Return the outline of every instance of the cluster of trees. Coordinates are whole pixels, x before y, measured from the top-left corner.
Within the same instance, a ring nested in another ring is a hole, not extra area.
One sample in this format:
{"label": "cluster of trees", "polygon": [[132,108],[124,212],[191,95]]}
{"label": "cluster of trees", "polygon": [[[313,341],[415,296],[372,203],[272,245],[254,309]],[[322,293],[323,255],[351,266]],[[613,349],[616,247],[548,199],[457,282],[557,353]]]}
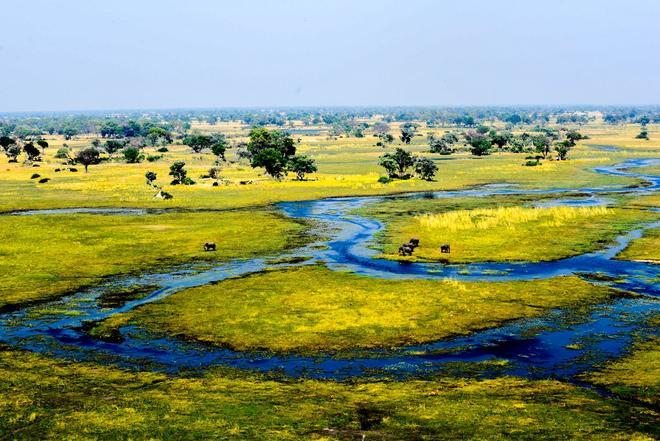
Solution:
{"label": "cluster of trees", "polygon": [[388,179],[410,179],[413,175],[412,171],[420,178],[424,180],[432,180],[437,172],[437,166],[432,160],[414,155],[412,153],[401,148],[396,148],[393,153],[386,153],[379,157],[379,164],[386,170]]}
{"label": "cluster of trees", "polygon": [[565,160],[570,150],[578,140],[588,138],[574,130],[558,130],[550,128],[539,128],[537,132],[531,133],[514,134],[509,131],[497,131],[484,126],[480,126],[475,129],[464,132],[445,132],[440,138],[432,134],[428,136],[430,152],[446,155],[455,152],[458,144],[462,141],[472,154],[476,156],[486,156],[495,150],[502,151],[509,151],[515,153],[536,153],[544,159],[548,157],[553,149],[557,152],[558,159]]}
{"label": "cluster of trees", "polygon": [[195,153],[199,153],[207,149],[211,151],[217,158],[216,162],[225,161],[225,153],[228,147],[228,142],[226,136],[221,133],[214,133],[209,135],[199,134],[194,134],[187,136],[183,139],[183,144],[189,146]]}
{"label": "cluster of trees", "polygon": [[33,162],[37,162],[41,161],[41,154],[48,146],[48,142],[42,139],[31,140],[27,140],[23,142],[7,136],[0,136],[0,146],[7,157],[9,162],[18,162],[19,157],[23,152],[25,155],[26,161]]}
{"label": "cluster of trees", "polygon": [[317,168],[314,160],[306,156],[296,156],[296,142],[292,139],[290,135],[279,130],[270,130],[260,127],[251,129],[249,136],[249,141],[247,145],[247,153],[253,168],[260,167],[264,168],[267,174],[277,179],[280,179],[289,172],[295,173],[298,180],[303,180],[305,175],[316,172]]}

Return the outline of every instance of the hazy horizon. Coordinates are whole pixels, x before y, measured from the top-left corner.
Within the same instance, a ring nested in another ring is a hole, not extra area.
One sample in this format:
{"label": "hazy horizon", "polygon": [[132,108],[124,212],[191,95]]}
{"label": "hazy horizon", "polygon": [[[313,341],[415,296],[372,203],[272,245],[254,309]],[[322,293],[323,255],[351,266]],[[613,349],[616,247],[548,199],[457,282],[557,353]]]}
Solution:
{"label": "hazy horizon", "polygon": [[39,111],[84,111],[315,107],[599,106],[610,105],[650,106],[660,104],[660,25],[660,2],[608,0],[526,2],[521,0],[447,2],[426,0],[350,2],[346,0],[317,3],[297,1],[270,2],[264,1],[236,2],[196,0],[185,2],[149,0],[137,3],[121,0],[109,3],[37,0],[23,3],[13,2],[2,7],[5,18],[0,35],[0,113]]}

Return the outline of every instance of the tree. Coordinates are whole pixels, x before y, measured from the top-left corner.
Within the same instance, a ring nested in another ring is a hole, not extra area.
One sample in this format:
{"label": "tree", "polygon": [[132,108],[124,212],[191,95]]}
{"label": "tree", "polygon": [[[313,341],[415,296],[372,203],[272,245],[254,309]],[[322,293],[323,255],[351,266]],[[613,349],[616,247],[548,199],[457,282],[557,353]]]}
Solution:
{"label": "tree", "polygon": [[39,161],[40,159],[40,152],[38,148],[34,146],[34,144],[30,142],[24,144],[23,149],[26,154],[29,161]]}
{"label": "tree", "polygon": [[6,151],[9,146],[11,145],[15,145],[16,143],[16,141],[15,140],[11,138],[6,136],[2,136],[1,138],[0,136],[0,146]]}
{"label": "tree", "polygon": [[379,158],[379,164],[385,168],[390,178],[408,179],[410,176],[406,171],[415,164],[416,157],[412,153],[397,147],[394,153],[386,153]]}
{"label": "tree", "polygon": [[148,130],[146,137],[149,142],[151,146],[156,146],[160,142],[164,143],[169,144],[173,142],[172,134],[168,131],[160,127],[153,127]]}
{"label": "tree", "polygon": [[41,151],[45,153],[45,149],[48,148],[49,145],[47,141],[43,140],[40,140],[36,141],[37,145],[43,150]]}
{"label": "tree", "polygon": [[497,146],[498,149],[501,150],[512,140],[513,135],[509,132],[499,132],[491,131],[490,135],[490,139],[492,144]]}
{"label": "tree", "polygon": [[558,142],[555,146],[555,150],[556,150],[558,154],[558,159],[563,160],[567,159],[567,157],[568,153],[573,146],[575,144],[568,140],[563,140],[565,141]]}
{"label": "tree", "polygon": [[421,179],[429,181],[433,180],[438,168],[436,164],[432,160],[428,158],[418,158],[415,163],[415,171]]}
{"label": "tree", "polygon": [[66,127],[62,132],[63,135],[65,140],[69,140],[71,139],[79,133],[78,130],[72,127]]}
{"label": "tree", "polygon": [[105,142],[104,146],[104,150],[107,152],[110,157],[116,152],[123,148],[128,144],[125,140],[120,140],[110,139]]}
{"label": "tree", "polygon": [[638,139],[642,139],[649,140],[648,132],[646,129],[642,129],[639,134],[634,138]]}
{"label": "tree", "polygon": [[550,152],[552,144],[551,140],[544,134],[539,134],[531,137],[531,141],[535,148],[536,152],[541,154],[545,159]]}
{"label": "tree", "polygon": [[432,133],[428,137],[430,152],[434,153],[438,153],[442,155],[447,155],[453,153],[454,150],[452,149],[450,144],[443,138],[445,137],[439,138],[435,137]]}
{"label": "tree", "polygon": [[379,140],[376,144],[376,146],[383,147],[394,142],[394,136],[388,133],[378,133],[377,136]]}
{"label": "tree", "polygon": [[473,155],[477,156],[481,156],[488,155],[492,146],[491,143],[490,138],[481,133],[471,131],[466,134],[466,138],[470,146],[470,150]]}
{"label": "tree", "polygon": [[288,166],[288,170],[296,174],[297,180],[303,180],[306,174],[314,173],[318,170],[313,159],[306,156],[294,156],[289,159]]}
{"label": "tree", "polygon": [[401,134],[400,138],[403,143],[409,145],[416,133],[417,125],[415,124],[410,123],[406,123],[402,125],[401,130]]}
{"label": "tree", "polygon": [[18,159],[17,159],[21,152],[22,151],[20,147],[16,144],[13,144],[8,146],[5,150],[9,162],[17,162]]}
{"label": "tree", "polygon": [[228,142],[225,135],[221,133],[215,133],[211,135],[211,145],[210,147],[213,154],[217,157],[216,162],[225,161],[225,153],[228,146]]}
{"label": "tree", "polygon": [[211,136],[199,134],[195,134],[187,136],[183,140],[183,144],[189,146],[195,153],[199,153],[205,149],[210,148],[213,142]]}
{"label": "tree", "polygon": [[269,175],[280,180],[285,173],[289,158],[295,155],[296,149],[295,142],[287,133],[277,130],[270,131],[264,128],[258,127],[252,129],[250,133],[250,140],[247,146],[248,151],[251,155],[251,167],[263,167]]}
{"label": "tree", "polygon": [[572,146],[575,146],[575,143],[580,140],[584,139],[588,139],[588,137],[574,130],[571,130],[566,133],[566,139],[570,141],[572,144]]}
{"label": "tree", "polygon": [[194,185],[195,183],[192,179],[187,176],[187,172],[184,168],[186,163],[182,161],[176,161],[170,166],[170,170],[169,175],[174,178],[170,185],[176,185],[180,184],[187,185]]}
{"label": "tree", "polygon": [[125,159],[127,163],[137,163],[141,162],[144,158],[144,156],[141,152],[141,150],[135,147],[130,146],[125,148],[122,152]]}
{"label": "tree", "polygon": [[77,152],[75,156],[75,161],[83,165],[87,174],[89,165],[98,164],[100,161],[100,152],[96,148],[92,147],[87,147]]}
{"label": "tree", "polygon": [[274,148],[266,148],[253,155],[252,160],[252,167],[263,167],[268,174],[274,178],[280,180],[285,173],[287,160],[280,151]]}
{"label": "tree", "polygon": [[218,180],[222,177],[220,173],[221,171],[221,167],[215,166],[211,167],[208,171],[208,175],[211,179]]}
{"label": "tree", "polygon": [[155,172],[151,171],[147,171],[145,174],[146,181],[147,185],[151,186],[155,186],[154,182],[155,182],[157,178],[157,174]]}

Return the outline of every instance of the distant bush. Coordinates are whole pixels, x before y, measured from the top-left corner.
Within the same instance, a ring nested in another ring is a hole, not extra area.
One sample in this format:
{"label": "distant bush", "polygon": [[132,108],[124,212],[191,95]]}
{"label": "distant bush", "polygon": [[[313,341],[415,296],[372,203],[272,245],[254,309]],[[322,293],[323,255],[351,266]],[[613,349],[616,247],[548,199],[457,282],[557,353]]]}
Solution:
{"label": "distant bush", "polygon": [[170,150],[166,147],[162,147],[156,150],[159,152],[164,153],[169,151]]}
{"label": "distant bush", "polygon": [[40,177],[40,174],[35,173],[33,174],[32,175],[30,179],[35,179]]}
{"label": "distant bush", "polygon": [[54,157],[58,159],[69,159],[69,149],[65,147],[61,147],[63,148],[58,149]]}
{"label": "distant bush", "polygon": [[387,176],[382,176],[378,178],[378,182],[383,184],[387,184],[391,182],[393,180]]}
{"label": "distant bush", "polygon": [[51,178],[43,178],[38,181],[40,183],[45,183],[51,180],[49,179]]}
{"label": "distant bush", "polygon": [[148,155],[146,158],[148,162],[154,162],[159,160],[163,158],[163,155]]}

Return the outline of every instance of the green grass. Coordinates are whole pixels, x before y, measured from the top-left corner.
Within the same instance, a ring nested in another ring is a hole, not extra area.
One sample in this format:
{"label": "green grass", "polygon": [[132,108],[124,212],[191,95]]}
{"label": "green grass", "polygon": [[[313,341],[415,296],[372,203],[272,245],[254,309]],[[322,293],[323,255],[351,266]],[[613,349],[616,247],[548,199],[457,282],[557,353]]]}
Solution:
{"label": "green grass", "polygon": [[660,262],[660,229],[658,228],[646,230],[642,238],[634,241],[621,253],[616,257],[618,258],[628,260],[637,260],[655,262]]}
{"label": "green grass", "polygon": [[592,285],[575,277],[566,277],[526,282],[467,283],[450,280],[437,281],[385,280],[332,271],[320,266],[270,271],[179,292],[161,301],[146,305],[128,314],[111,317],[97,332],[101,335],[113,328],[129,322],[160,332],[166,332],[241,350],[297,351],[301,352],[340,351],[361,348],[401,346],[432,341],[456,334],[465,334],[512,319],[541,315],[546,308],[580,305],[604,301],[613,295],[615,291]]}
{"label": "green grass", "polygon": [[[456,263],[483,261],[533,261],[552,260],[580,254],[602,248],[612,241],[614,237],[641,223],[660,218],[659,214],[631,208],[579,208],[563,207],[538,209],[515,205],[529,198],[510,197],[466,198],[447,200],[398,200],[382,202],[362,209],[358,213],[376,217],[386,224],[386,230],[380,234],[378,247],[383,251],[383,257],[406,260],[446,261]],[[398,247],[413,237],[420,238],[420,247],[416,249],[412,257],[402,257],[398,255]],[[440,253],[440,245],[445,243],[451,244],[451,254]]]}
{"label": "green grass", "polygon": [[162,374],[123,371],[116,368],[52,360],[40,355],[7,350],[0,353],[0,438],[21,440],[44,439],[221,439],[287,440],[372,439],[435,439],[512,440],[547,439],[610,440],[651,439],[653,413],[637,408],[625,409],[615,402],[598,397],[595,393],[554,381],[530,381],[513,378],[480,381],[455,379],[419,381],[338,383],[327,381],[274,381],[247,373],[209,373],[200,378],[169,377]]}
{"label": "green grass", "polygon": [[[300,153],[310,155],[318,161],[319,172],[306,182],[297,182],[290,179],[277,182],[263,175],[263,171],[239,162],[225,164],[222,174],[231,182],[227,186],[212,187],[212,180],[199,178],[213,165],[215,158],[210,154],[193,154],[184,146],[172,146],[162,159],[154,163],[126,164],[117,157],[111,161],[91,166],[89,173],[61,171],[53,171],[63,165],[52,157],[64,140],[60,138],[46,138],[51,145],[38,169],[7,163],[4,156],[0,157],[0,211],[23,209],[84,206],[223,208],[249,207],[287,200],[301,200],[332,196],[361,195],[444,189],[457,189],[495,182],[512,182],[528,188],[548,188],[635,184],[637,180],[623,177],[601,175],[590,171],[595,166],[613,163],[637,155],[633,152],[619,153],[600,152],[584,147],[576,148],[569,161],[545,161],[541,167],[523,167],[524,154],[499,153],[475,160],[465,153],[454,154],[450,158],[431,155],[438,163],[440,170],[434,183],[416,179],[380,184],[376,181],[383,171],[376,163],[384,150],[373,146],[374,138],[344,138],[331,140],[318,136],[301,136]],[[168,167],[175,160],[185,160],[189,175],[199,183],[193,186],[169,186]],[[175,198],[168,201],[153,200],[154,191],[145,184],[144,173],[149,170],[157,172],[160,182]],[[419,154],[429,148],[421,136],[409,148]],[[40,184],[29,178],[35,172],[52,179],[48,183]],[[80,139],[69,143],[76,149],[88,144],[92,139]],[[145,154],[155,154],[154,149],[147,148]],[[228,158],[234,158],[234,152],[228,152]],[[247,185],[241,185],[240,181],[252,181]]]}
{"label": "green grass", "polygon": [[[71,215],[0,216],[0,265],[3,269],[3,282],[0,288],[0,308],[14,304],[54,297],[89,284],[98,283],[101,277],[142,271],[160,266],[192,261],[222,261],[271,253],[301,242],[304,226],[268,210],[157,214],[138,216],[75,214]],[[204,252],[202,244],[207,241],[217,242],[217,252]]]}
{"label": "green grass", "polygon": [[[630,354],[618,360],[608,363],[600,370],[584,375],[585,379],[597,385],[604,386],[621,397],[632,397],[647,402],[657,407],[660,403],[660,337],[653,337],[646,341],[637,343],[632,349]],[[656,320],[656,326],[660,324],[660,320]]]}

